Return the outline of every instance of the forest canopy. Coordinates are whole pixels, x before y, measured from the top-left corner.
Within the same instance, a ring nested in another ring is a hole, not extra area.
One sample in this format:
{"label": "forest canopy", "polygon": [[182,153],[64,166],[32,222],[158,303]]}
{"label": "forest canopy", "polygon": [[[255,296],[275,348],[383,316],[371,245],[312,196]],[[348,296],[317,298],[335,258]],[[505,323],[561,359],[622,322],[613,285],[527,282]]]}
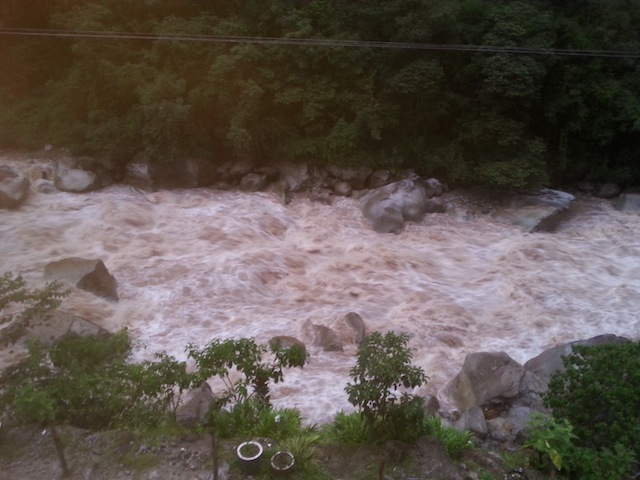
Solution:
{"label": "forest canopy", "polygon": [[[640,184],[640,67],[638,55],[568,55],[559,51],[639,52],[640,1],[632,0],[497,1],[493,0],[243,0],[0,0],[0,148],[40,148],[46,144],[69,148],[73,153],[106,156],[123,165],[142,152],[155,162],[178,162],[194,154],[216,162],[247,157],[264,164],[282,160],[382,167],[395,170],[407,168],[457,184],[483,184],[497,187],[526,188],[581,180],[618,182],[623,185]],[[418,44],[515,47],[516,53],[494,50],[380,48],[330,45],[186,41],[181,36],[207,36],[395,42]],[[13,28],[151,34],[150,38],[97,38],[9,34]],[[152,35],[177,35],[170,40]]]}

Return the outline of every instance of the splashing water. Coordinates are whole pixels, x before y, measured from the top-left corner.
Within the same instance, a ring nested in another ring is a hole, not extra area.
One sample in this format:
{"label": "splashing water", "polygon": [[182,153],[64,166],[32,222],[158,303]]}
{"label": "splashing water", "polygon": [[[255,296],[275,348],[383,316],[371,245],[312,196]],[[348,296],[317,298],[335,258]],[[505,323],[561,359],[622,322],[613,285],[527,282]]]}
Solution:
{"label": "splashing water", "polygon": [[[563,224],[557,233],[523,233],[520,229],[481,217],[463,224],[443,214],[430,215],[396,235],[375,234],[361,214],[356,200],[340,198],[331,206],[312,203],[301,197],[284,207],[271,193],[240,193],[202,189],[141,193],[125,186],[115,186],[87,194],[31,194],[26,203],[17,210],[0,212],[0,270],[22,274],[31,285],[40,287],[45,264],[70,256],[101,259],[118,281],[120,301],[112,304],[75,288],[61,308],[112,330],[127,326],[135,339],[147,346],[136,351],[136,359],[147,359],[160,350],[185,360],[185,346],[190,342],[201,345],[214,338],[251,337],[266,343],[273,335],[288,335],[304,339],[302,328],[304,321],[330,326],[349,312],[360,313],[369,331],[392,331],[409,333],[415,364],[423,368],[431,380],[416,393],[437,393],[459,370],[466,354],[478,351],[504,351],[521,363],[551,346],[608,332],[637,339],[640,333],[640,216],[614,211],[605,200],[583,199],[580,214]],[[351,409],[344,391],[357,347],[346,339],[344,352],[325,352],[308,345],[311,355],[305,369],[286,371],[284,382],[274,386],[272,397],[276,406],[298,407],[308,422],[328,422],[337,411]],[[1,162],[21,169],[25,165],[3,158]]]}

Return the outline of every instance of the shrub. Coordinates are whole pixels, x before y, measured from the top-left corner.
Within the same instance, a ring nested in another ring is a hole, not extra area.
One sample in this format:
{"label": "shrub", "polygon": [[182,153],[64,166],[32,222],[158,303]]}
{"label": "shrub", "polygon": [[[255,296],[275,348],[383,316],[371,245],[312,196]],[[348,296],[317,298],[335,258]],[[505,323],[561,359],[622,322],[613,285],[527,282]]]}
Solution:
{"label": "shrub", "polygon": [[[250,399],[254,400],[260,408],[270,408],[269,385],[270,381],[277,383],[283,379],[283,369],[289,367],[302,367],[306,360],[306,354],[301,346],[295,345],[288,348],[283,348],[276,343],[267,347],[256,343],[253,339],[243,338],[221,340],[215,339],[201,349],[192,343],[187,346],[188,357],[194,360],[196,365],[195,382],[199,384],[215,376],[220,378],[224,383],[226,388],[222,396],[218,398],[218,409],[229,403],[242,403]],[[232,380],[230,374],[234,367],[243,377],[236,381]],[[270,351],[271,359],[267,361],[262,359]]]}
{"label": "shrub", "polygon": [[538,415],[533,418],[530,424],[529,438],[525,445],[534,449],[539,454],[539,462],[538,467],[560,471],[565,476],[572,479],[587,480],[622,480],[626,478],[632,473],[635,460],[633,452],[618,442],[609,447],[598,450],[577,445],[578,438],[573,432],[573,427],[566,419],[559,421],[551,417],[545,417]]}
{"label": "shrub", "polygon": [[428,417],[424,419],[423,425],[424,433],[432,435],[438,439],[451,458],[457,458],[464,449],[468,449],[473,447],[471,440],[473,434],[469,431],[462,431],[450,426],[444,425],[439,417]]}
{"label": "shrub", "polygon": [[563,359],[566,370],[552,376],[545,398],[546,405],[553,409],[554,416],[561,421],[566,420],[573,426],[574,440],[578,445],[598,450],[609,448],[617,443],[627,446],[638,454],[640,450],[640,342],[631,342],[623,344],[612,344],[597,346],[574,346],[572,354]]}
{"label": "shrub", "polygon": [[325,426],[325,435],[331,440],[339,443],[350,444],[360,444],[367,443],[369,439],[369,431],[368,424],[364,416],[361,412],[353,412],[348,414],[343,412],[338,412],[334,418],[333,423]]}
{"label": "shrub", "polygon": [[412,354],[407,345],[408,337],[404,334],[398,335],[391,331],[384,335],[376,332],[365,339],[358,348],[356,365],[350,371],[354,383],[348,383],[345,389],[349,397],[349,402],[359,409],[368,423],[371,439],[380,442],[392,439],[411,441],[417,439],[415,426],[421,424],[424,414],[422,409],[423,399],[401,390],[419,387],[427,381],[427,377],[422,369],[411,365]]}

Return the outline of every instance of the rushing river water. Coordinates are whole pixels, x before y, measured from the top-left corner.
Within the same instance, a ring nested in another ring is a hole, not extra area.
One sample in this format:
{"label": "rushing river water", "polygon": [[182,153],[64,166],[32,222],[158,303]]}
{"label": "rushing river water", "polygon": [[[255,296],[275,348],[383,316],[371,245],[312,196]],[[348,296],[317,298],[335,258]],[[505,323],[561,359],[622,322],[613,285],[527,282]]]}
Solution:
{"label": "rushing river water", "polygon": [[[431,379],[418,393],[437,393],[459,370],[466,354],[478,351],[504,351],[521,363],[553,345],[605,333],[640,338],[640,216],[614,211],[606,200],[583,199],[581,213],[562,225],[556,233],[528,233],[482,216],[462,223],[445,214],[433,214],[397,235],[374,233],[360,212],[356,200],[341,197],[330,207],[298,197],[285,207],[272,193],[243,193],[203,189],[142,193],[125,186],[115,186],[88,194],[32,194],[18,210],[0,212],[0,270],[22,274],[31,286],[42,286],[44,265],[69,256],[102,259],[119,284],[119,303],[112,303],[75,289],[61,308],[113,330],[124,326],[147,347],[136,352],[138,360],[162,350],[183,360],[188,342],[204,345],[209,339],[251,336],[264,343],[275,335],[291,335],[305,340],[301,327],[305,321],[330,326],[350,311],[360,313],[369,331],[408,332],[415,363],[424,369]],[[344,353],[324,352],[309,346],[311,357],[303,370],[286,371],[284,383],[274,386],[272,397],[277,406],[298,407],[308,422],[326,422],[338,411],[351,409],[344,391],[357,347],[345,339]]]}

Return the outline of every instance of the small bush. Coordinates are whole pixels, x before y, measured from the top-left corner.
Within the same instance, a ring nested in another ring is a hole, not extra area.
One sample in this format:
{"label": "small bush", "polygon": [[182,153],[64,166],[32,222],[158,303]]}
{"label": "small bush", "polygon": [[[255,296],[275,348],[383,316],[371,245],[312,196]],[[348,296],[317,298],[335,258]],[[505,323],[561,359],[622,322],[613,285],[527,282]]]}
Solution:
{"label": "small bush", "polygon": [[305,469],[313,465],[315,453],[315,447],[320,441],[321,435],[313,429],[308,430],[288,437],[279,445],[279,449],[287,451],[293,454],[296,463],[296,467],[300,469]]}
{"label": "small bush", "polygon": [[415,426],[421,424],[424,414],[422,408],[423,398],[407,393],[407,389],[418,387],[427,382],[427,377],[422,369],[411,365],[412,354],[407,345],[408,337],[404,334],[398,335],[391,331],[384,335],[376,332],[365,339],[358,348],[356,365],[350,371],[354,383],[348,383],[345,389],[349,397],[349,402],[359,409],[368,423],[371,441],[382,442],[389,440],[399,440],[412,441],[417,438]]}
{"label": "small bush", "polygon": [[348,414],[343,412],[338,412],[334,418],[333,423],[326,426],[324,431],[328,439],[335,442],[345,444],[363,444],[369,442],[369,428],[368,423],[361,412],[353,412]]}
{"label": "small bush", "polygon": [[423,427],[424,432],[437,438],[441,443],[451,458],[457,458],[464,449],[474,448],[471,441],[473,434],[469,431],[460,431],[456,428],[444,425],[439,417],[428,417],[424,419]]}

